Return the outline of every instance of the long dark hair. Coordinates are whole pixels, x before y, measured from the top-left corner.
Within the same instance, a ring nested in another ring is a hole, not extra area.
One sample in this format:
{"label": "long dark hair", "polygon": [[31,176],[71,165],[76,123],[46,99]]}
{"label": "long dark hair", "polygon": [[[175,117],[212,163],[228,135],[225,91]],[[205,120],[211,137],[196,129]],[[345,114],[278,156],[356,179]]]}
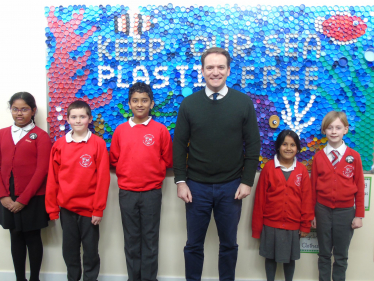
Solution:
{"label": "long dark hair", "polygon": [[276,140],[275,145],[276,153],[279,158],[279,150],[281,146],[284,142],[286,136],[290,136],[294,141],[296,145],[297,149],[297,152],[300,152],[301,148],[300,140],[299,137],[294,131],[290,130],[284,130],[280,132]]}
{"label": "long dark hair", "polygon": [[[20,92],[16,93],[10,98],[9,103],[9,107],[10,109],[15,101],[20,99],[24,100],[27,105],[31,107],[32,111],[33,110],[38,107],[36,105],[35,99],[30,93],[26,92]],[[35,123],[35,116],[34,114],[31,118],[34,123]]]}

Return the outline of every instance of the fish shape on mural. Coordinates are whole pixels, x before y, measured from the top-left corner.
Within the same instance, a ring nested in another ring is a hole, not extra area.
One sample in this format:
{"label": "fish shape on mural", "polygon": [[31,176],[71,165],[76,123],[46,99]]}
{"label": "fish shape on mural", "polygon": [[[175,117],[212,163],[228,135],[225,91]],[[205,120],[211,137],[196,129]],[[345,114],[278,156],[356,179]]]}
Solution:
{"label": "fish shape on mural", "polygon": [[340,45],[344,45],[351,44],[357,42],[357,39],[366,33],[367,25],[364,20],[357,16],[352,16],[349,14],[336,14],[327,19],[324,17],[318,17],[315,22],[315,26],[316,30],[322,33],[333,41],[333,43]]}

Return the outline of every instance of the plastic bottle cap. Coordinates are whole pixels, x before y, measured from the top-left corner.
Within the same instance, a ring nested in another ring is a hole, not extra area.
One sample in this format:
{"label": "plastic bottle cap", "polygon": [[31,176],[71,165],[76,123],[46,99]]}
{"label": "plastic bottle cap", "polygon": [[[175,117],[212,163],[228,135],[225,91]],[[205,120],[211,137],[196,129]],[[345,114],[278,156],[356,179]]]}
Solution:
{"label": "plastic bottle cap", "polygon": [[367,61],[372,62],[374,61],[374,49],[372,48],[368,48],[365,52],[364,56]]}

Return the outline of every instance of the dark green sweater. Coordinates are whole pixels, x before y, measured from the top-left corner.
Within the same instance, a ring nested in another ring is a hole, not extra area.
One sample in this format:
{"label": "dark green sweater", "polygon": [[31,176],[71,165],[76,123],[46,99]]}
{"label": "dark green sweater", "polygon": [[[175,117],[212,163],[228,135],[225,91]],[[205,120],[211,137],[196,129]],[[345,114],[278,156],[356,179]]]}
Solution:
{"label": "dark green sweater", "polygon": [[[205,183],[223,183],[241,177],[242,183],[252,186],[259,159],[259,154],[261,145],[256,115],[252,101],[250,97],[236,90],[230,88],[227,94],[224,98],[215,101],[210,99],[206,96],[205,89],[199,91],[185,98],[180,107],[174,135],[173,148],[173,154],[175,182],[184,181],[188,178],[195,181]],[[188,154],[187,169],[186,166],[187,150]],[[191,145],[187,148],[189,141]],[[243,150],[244,142],[245,153]]]}

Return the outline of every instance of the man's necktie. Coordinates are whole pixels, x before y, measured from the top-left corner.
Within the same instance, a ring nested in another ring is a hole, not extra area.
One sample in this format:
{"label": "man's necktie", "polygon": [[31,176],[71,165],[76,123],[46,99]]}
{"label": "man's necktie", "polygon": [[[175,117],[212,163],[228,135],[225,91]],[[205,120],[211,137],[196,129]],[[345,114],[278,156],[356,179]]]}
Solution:
{"label": "man's necktie", "polygon": [[220,93],[213,93],[213,100],[217,100],[217,98],[219,94]]}

